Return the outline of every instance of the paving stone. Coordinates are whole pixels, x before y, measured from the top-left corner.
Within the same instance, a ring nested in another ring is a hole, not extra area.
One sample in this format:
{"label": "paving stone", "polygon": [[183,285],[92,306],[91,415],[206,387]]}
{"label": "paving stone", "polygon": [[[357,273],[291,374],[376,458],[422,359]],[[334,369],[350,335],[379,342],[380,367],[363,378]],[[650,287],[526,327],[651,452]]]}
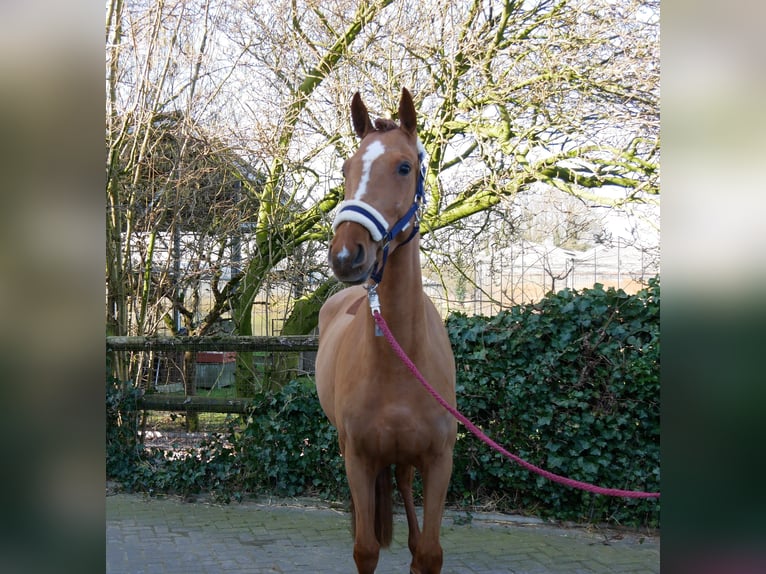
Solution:
{"label": "paving stone", "polygon": [[[295,505],[247,503],[223,505],[204,502],[186,503],[174,498],[148,498],[142,495],[117,494],[106,497],[106,574],[173,574],[190,572],[240,574],[286,574],[312,572],[327,574],[355,574],[348,513],[320,506]],[[618,540],[606,539],[604,534],[580,529],[553,528],[539,521],[526,521],[513,517],[504,521],[502,515],[474,513],[469,524],[454,523],[445,515],[441,540],[444,551],[443,574],[654,574],[660,572],[659,537],[625,534]],[[411,559],[407,545],[407,530],[404,516],[396,515],[392,547],[381,552],[377,573],[381,574],[406,573]]]}

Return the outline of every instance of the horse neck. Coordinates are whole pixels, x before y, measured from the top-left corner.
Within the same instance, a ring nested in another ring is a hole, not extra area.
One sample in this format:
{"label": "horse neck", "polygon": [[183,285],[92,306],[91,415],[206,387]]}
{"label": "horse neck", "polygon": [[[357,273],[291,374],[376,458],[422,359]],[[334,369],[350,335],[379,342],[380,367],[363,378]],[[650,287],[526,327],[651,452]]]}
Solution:
{"label": "horse neck", "polygon": [[420,339],[425,328],[425,309],[422,282],[422,273],[420,264],[419,235],[408,243],[398,248],[390,255],[385,269],[384,276],[378,287],[381,306],[381,313],[389,327],[401,345],[405,346]]}

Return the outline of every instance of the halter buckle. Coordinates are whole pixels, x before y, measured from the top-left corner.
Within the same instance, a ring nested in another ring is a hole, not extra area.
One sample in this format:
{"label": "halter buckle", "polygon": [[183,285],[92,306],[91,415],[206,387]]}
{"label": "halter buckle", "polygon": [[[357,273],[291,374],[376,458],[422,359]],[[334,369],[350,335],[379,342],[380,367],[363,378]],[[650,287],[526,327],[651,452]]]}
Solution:
{"label": "halter buckle", "polygon": [[[376,312],[380,315],[380,302],[379,297],[377,293],[377,288],[378,284],[374,282],[366,286],[368,294],[368,299],[372,315],[374,318]],[[383,333],[376,321],[375,324],[375,336],[382,336]]]}
{"label": "halter buckle", "polygon": [[367,290],[368,299],[373,317],[376,312],[380,313],[380,302],[379,297],[377,293],[377,283],[371,283],[364,288]]}

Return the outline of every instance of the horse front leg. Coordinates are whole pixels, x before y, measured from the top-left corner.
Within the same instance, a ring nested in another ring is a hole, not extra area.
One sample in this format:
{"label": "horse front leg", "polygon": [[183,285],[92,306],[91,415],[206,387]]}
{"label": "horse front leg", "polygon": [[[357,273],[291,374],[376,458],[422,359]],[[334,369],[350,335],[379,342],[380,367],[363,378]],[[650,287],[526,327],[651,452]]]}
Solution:
{"label": "horse front leg", "polygon": [[375,505],[375,495],[374,491],[376,475],[375,469],[371,469],[365,460],[355,455],[351,449],[347,449],[345,459],[346,473],[352,498],[354,517],[354,545],[353,556],[359,574],[373,574],[378,563],[380,546],[374,531]]}
{"label": "horse front leg", "polygon": [[443,553],[439,541],[440,531],[446,495],[451,475],[453,462],[451,448],[449,451],[442,454],[425,466],[422,470],[424,493],[423,529],[416,548],[411,566],[411,574],[440,574],[443,560]]}
{"label": "horse front leg", "polygon": [[396,465],[395,475],[398,489],[402,497],[405,509],[408,527],[408,546],[413,557],[415,554],[420,535],[420,530],[415,509],[412,486],[414,475],[414,467],[409,465]]}

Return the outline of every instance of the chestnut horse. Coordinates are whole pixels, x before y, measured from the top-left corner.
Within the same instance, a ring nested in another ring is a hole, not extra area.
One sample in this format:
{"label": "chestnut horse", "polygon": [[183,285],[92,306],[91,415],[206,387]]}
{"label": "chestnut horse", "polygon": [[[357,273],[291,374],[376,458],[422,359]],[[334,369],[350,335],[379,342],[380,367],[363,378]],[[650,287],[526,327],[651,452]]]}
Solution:
{"label": "chestnut horse", "polygon": [[[390,545],[392,534],[392,465],[405,508],[409,531],[408,545],[412,554],[411,573],[431,574],[440,573],[443,555],[439,540],[445,498],[451,474],[457,423],[423,388],[377,332],[370,305],[377,307],[397,341],[427,380],[450,404],[455,405],[455,364],[448,336],[440,315],[423,290],[420,260],[419,210],[423,199],[423,149],[417,137],[415,108],[410,93],[403,88],[398,111],[399,123],[379,119],[373,124],[358,92],[351,103],[352,124],[360,142],[359,150],[344,162],[345,194],[333,224],[334,234],[329,249],[329,263],[338,280],[353,285],[333,295],[322,307],[319,317],[319,348],[316,363],[316,385],[322,409],[336,428],[352,498],[353,555],[359,574],[374,573],[381,548]],[[420,472],[423,483],[423,527],[420,531],[411,489],[415,468]]]}

